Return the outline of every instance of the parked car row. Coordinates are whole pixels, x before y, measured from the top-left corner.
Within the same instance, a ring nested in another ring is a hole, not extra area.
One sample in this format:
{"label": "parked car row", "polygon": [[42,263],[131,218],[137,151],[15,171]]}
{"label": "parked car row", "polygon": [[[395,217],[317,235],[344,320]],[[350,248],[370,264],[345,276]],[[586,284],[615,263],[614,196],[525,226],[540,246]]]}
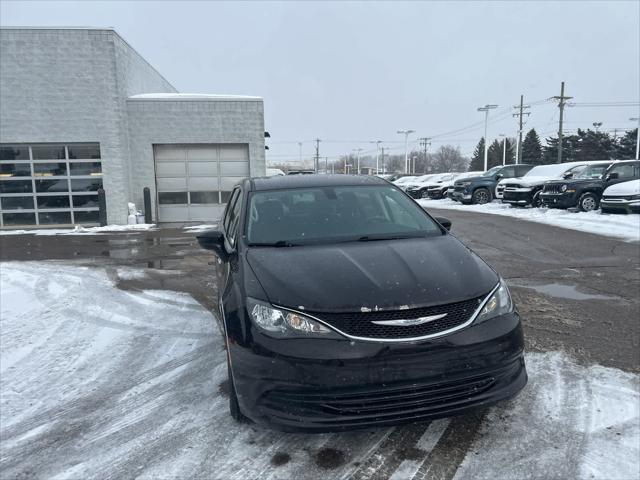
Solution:
{"label": "parked car row", "polygon": [[449,198],[464,204],[485,204],[497,199],[514,207],[522,207],[575,208],[581,211],[592,211],[601,208],[605,212],[614,212],[619,211],[640,213],[640,161],[634,160],[617,161],[608,160],[604,161],[573,162],[536,166],[525,164],[497,166],[485,172],[448,173],[417,176],[401,176],[392,181],[413,198],[432,199]]}

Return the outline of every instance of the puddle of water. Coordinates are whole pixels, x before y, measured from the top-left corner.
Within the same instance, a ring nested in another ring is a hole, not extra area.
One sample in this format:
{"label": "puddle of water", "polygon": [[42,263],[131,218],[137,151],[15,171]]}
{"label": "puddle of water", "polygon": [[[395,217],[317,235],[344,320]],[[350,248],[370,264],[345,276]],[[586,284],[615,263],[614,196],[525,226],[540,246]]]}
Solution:
{"label": "puddle of water", "polygon": [[514,285],[517,286],[532,289],[536,291],[552,297],[569,299],[574,300],[610,300],[617,299],[617,297],[613,296],[594,294],[589,294],[577,291],[576,287],[572,285],[567,285],[552,283],[553,284],[539,285]]}

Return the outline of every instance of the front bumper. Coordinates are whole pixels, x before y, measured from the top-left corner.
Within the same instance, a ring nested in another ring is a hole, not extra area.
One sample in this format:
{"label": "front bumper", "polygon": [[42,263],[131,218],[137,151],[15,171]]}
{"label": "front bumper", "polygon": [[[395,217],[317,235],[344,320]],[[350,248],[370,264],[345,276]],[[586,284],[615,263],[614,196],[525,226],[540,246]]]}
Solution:
{"label": "front bumper", "polygon": [[523,356],[523,336],[518,313],[511,313],[467,328],[448,336],[412,343],[382,343],[363,341],[308,339],[276,340],[256,333],[251,348],[229,342],[234,383],[242,413],[254,421],[285,431],[322,432],[399,424],[455,415],[514,396],[525,386],[527,379]]}
{"label": "front bumper", "polygon": [[600,203],[600,207],[602,211],[618,212],[623,213],[640,213],[640,200],[628,200],[606,199],[602,199]]}
{"label": "front bumper", "polygon": [[542,192],[540,195],[541,200],[544,205],[551,208],[569,208],[577,206],[577,200],[574,192],[554,193],[546,193]]}
{"label": "front bumper", "polygon": [[457,190],[457,189],[451,193],[451,196],[454,200],[462,202],[467,201],[471,201],[472,197],[472,194],[467,192],[466,190]]}
{"label": "front bumper", "polygon": [[427,195],[429,199],[440,199],[445,198],[445,192],[448,190],[442,189],[430,189],[428,190],[427,191]]}
{"label": "front bumper", "polygon": [[514,205],[520,205],[524,206],[532,203],[531,195],[531,191],[526,191],[516,192],[505,190],[503,194],[502,202]]}

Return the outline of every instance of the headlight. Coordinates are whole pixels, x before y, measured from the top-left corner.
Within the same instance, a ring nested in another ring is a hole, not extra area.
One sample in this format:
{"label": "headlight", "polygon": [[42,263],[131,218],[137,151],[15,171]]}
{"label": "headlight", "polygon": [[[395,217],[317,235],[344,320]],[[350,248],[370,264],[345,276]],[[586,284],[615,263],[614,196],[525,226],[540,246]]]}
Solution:
{"label": "headlight", "polygon": [[560,188],[561,191],[564,192],[567,190],[567,185],[563,184]]}
{"label": "headlight", "polygon": [[458,185],[465,187],[471,185],[471,182],[462,182]]}
{"label": "headlight", "polygon": [[305,336],[318,336],[322,337],[333,336],[338,336],[337,333],[318,322],[306,316],[296,313],[278,309],[267,303],[249,298],[247,300],[247,309],[250,316],[255,324],[269,335],[280,338],[286,337]]}
{"label": "headlight", "polygon": [[481,322],[513,311],[513,303],[506,283],[501,279],[498,289],[494,292],[485,304],[476,319],[476,322]]}
{"label": "headlight", "polygon": [[636,194],[631,196],[630,195],[629,200],[636,200],[640,199],[640,194]]}

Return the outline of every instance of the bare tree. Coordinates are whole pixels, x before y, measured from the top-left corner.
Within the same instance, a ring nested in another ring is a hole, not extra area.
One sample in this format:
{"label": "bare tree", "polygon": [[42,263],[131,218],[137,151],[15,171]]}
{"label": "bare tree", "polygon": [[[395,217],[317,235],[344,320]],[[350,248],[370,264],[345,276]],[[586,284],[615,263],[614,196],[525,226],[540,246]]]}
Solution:
{"label": "bare tree", "polygon": [[451,145],[443,145],[437,150],[432,159],[434,171],[439,173],[450,172],[462,172],[466,171],[469,162],[460,152],[459,148]]}

